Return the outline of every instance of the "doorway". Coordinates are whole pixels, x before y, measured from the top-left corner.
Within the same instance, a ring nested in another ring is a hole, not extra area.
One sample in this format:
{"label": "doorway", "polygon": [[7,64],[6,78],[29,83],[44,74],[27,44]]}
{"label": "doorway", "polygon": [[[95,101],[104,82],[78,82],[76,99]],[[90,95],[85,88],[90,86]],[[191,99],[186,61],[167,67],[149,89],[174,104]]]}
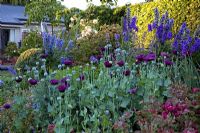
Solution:
{"label": "doorway", "polygon": [[0,51],[3,51],[7,45],[9,41],[10,30],[8,29],[0,29]]}

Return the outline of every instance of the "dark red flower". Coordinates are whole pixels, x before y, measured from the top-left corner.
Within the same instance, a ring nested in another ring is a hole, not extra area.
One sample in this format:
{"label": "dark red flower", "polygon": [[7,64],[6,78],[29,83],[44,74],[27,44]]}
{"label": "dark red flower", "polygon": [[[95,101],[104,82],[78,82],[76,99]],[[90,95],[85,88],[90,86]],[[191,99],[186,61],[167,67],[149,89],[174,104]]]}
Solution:
{"label": "dark red flower", "polygon": [[11,105],[7,103],[2,106],[4,107],[2,108],[7,109],[11,108]]}
{"label": "dark red flower", "polygon": [[144,61],[145,57],[145,55],[143,54],[139,54],[141,55],[138,55],[134,58],[136,58],[136,62],[139,63],[143,61]]}
{"label": "dark red flower", "polygon": [[102,55],[98,55],[95,57],[99,60],[104,56]]}
{"label": "dark red flower", "polygon": [[73,63],[71,60],[67,59],[64,61],[64,64],[67,66],[71,66]]}
{"label": "dark red flower", "polygon": [[150,53],[146,55],[144,59],[146,62],[152,61],[156,59],[156,55],[154,53]]}
{"label": "dark red flower", "polygon": [[85,78],[84,74],[81,74],[79,77],[80,81],[83,81]]}
{"label": "dark red flower", "polygon": [[105,49],[104,47],[101,47],[100,50],[102,53],[106,50]]}
{"label": "dark red flower", "polygon": [[122,73],[126,76],[130,76],[131,72],[130,70],[126,70]]}
{"label": "dark red flower", "polygon": [[105,67],[110,68],[112,67],[112,63],[108,62],[110,61],[105,61],[104,63]]}
{"label": "dark red flower", "polygon": [[18,76],[18,78],[17,76],[15,80],[18,84],[19,83],[22,81],[22,77]]}
{"label": "dark red flower", "polygon": [[67,80],[71,78],[69,77],[65,77],[61,79],[61,83],[67,84]]}
{"label": "dark red flower", "polygon": [[49,124],[48,127],[48,133],[54,133],[55,125],[56,124]]}
{"label": "dark red flower", "polygon": [[123,60],[121,60],[117,62],[118,66],[121,67],[125,65],[123,64],[125,64]]}
{"label": "dark red flower", "polygon": [[36,85],[38,81],[34,79],[30,79],[29,82],[31,85]]}
{"label": "dark red flower", "polygon": [[50,81],[51,85],[57,85],[59,82],[59,80],[53,79],[51,80]]}
{"label": "dark red flower", "polygon": [[69,84],[62,84],[57,87],[57,88],[59,91],[60,92],[65,92],[65,90],[69,88]]}
{"label": "dark red flower", "polygon": [[200,92],[200,88],[192,88],[192,93],[195,93]]}
{"label": "dark red flower", "polygon": [[163,119],[167,119],[168,118],[168,114],[170,114],[166,111],[163,111],[162,113],[162,117]]}
{"label": "dark red flower", "polygon": [[166,66],[170,66],[173,65],[173,62],[168,59],[166,59],[165,58],[164,63]]}

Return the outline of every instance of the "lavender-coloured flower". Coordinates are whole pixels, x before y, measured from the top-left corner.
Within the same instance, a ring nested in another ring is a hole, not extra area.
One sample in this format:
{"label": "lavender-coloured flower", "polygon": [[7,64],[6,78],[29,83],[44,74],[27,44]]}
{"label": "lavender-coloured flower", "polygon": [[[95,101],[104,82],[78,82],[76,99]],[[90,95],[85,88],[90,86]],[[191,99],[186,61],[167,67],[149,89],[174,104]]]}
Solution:
{"label": "lavender-coloured flower", "polygon": [[120,37],[120,34],[115,33],[114,36],[115,36],[115,40],[118,41],[119,41]]}
{"label": "lavender-coloured flower", "polygon": [[4,109],[10,109],[11,108],[11,104],[5,103],[3,106]]}
{"label": "lavender-coloured flower", "polygon": [[166,66],[170,66],[173,65],[173,62],[168,59],[166,59],[165,58],[164,63]]}
{"label": "lavender-coloured flower", "polygon": [[120,67],[124,66],[125,62],[122,60],[121,60],[117,62],[118,66]]}
{"label": "lavender-coloured flower", "polygon": [[38,81],[35,79],[31,79],[27,81],[32,85],[36,85]]}
{"label": "lavender-coloured flower", "polygon": [[110,61],[106,61],[105,60],[104,65],[106,68],[111,68],[112,67],[112,63]]}
{"label": "lavender-coloured flower", "polygon": [[129,69],[124,71],[123,70],[123,75],[128,76],[130,76],[131,72]]}
{"label": "lavender-coloured flower", "polygon": [[137,90],[137,88],[133,88],[128,91],[130,94],[136,94]]}
{"label": "lavender-coloured flower", "polygon": [[3,86],[4,83],[1,79],[0,82],[0,87]]}
{"label": "lavender-coloured flower", "polygon": [[59,92],[65,92],[65,89],[66,91],[69,87],[69,84],[62,84],[57,87],[57,88]]}
{"label": "lavender-coloured flower", "polygon": [[55,79],[51,79],[53,80],[50,80],[51,85],[57,85],[59,82],[59,80]]}
{"label": "lavender-coloured flower", "polygon": [[90,62],[95,63],[99,62],[98,61],[98,60],[95,56],[91,56],[90,58]]}

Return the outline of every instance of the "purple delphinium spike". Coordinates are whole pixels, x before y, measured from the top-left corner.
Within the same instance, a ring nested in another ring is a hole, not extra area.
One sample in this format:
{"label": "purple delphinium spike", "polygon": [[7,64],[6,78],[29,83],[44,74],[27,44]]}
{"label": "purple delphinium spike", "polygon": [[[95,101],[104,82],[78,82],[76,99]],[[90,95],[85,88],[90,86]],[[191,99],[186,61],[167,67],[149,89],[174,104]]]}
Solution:
{"label": "purple delphinium spike", "polygon": [[148,30],[150,33],[153,29],[151,24],[148,24]]}

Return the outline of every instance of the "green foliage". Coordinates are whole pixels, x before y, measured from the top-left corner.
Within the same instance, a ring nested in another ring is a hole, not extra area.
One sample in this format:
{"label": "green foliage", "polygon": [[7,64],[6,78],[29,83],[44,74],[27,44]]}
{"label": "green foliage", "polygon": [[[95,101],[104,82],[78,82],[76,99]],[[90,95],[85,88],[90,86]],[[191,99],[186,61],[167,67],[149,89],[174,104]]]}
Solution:
{"label": "green foliage", "polygon": [[7,46],[5,50],[6,55],[10,56],[11,57],[15,56],[19,56],[19,49],[17,48],[17,44],[14,42],[8,42]]}
{"label": "green foliage", "polygon": [[[39,22],[39,23],[43,21],[49,21],[53,27],[60,23],[61,19],[61,18],[57,16],[58,12],[64,8],[61,4],[61,3],[56,0],[34,0],[27,4],[25,10],[26,8],[26,12],[29,17],[28,18],[28,24],[30,24],[32,22]],[[52,31],[53,33],[53,30]]]}
{"label": "green foliage", "polygon": [[121,22],[121,17],[124,15],[125,11],[125,7],[122,7],[111,9],[111,7],[107,5],[95,6],[96,5],[91,5],[85,10],[84,14],[85,12],[85,17],[90,20],[97,19],[99,20],[99,24],[102,25],[106,24],[110,25],[111,24],[120,24]]}
{"label": "green foliage", "polygon": [[41,48],[42,46],[42,42],[43,44],[42,39],[42,38],[40,34],[36,31],[30,31],[32,32],[28,33],[28,35],[23,39],[21,48],[20,49],[20,53],[22,53],[27,50],[33,48]]}
{"label": "green foliage", "polygon": [[41,50],[42,49],[36,48],[31,48],[33,49],[29,49],[20,54],[20,55],[15,65],[16,68],[24,68],[25,66],[26,65],[31,66],[31,64],[35,64],[35,60],[37,57],[39,52],[40,54]]}
{"label": "green foliage", "polygon": [[[180,26],[183,22],[186,22],[189,29],[191,29],[191,32],[194,32],[200,22],[200,15],[199,11],[200,7],[200,1],[198,0],[180,0],[182,1],[176,0],[163,0],[161,1],[151,2],[139,4],[132,5],[131,8],[131,13],[133,16],[137,16],[137,24],[139,28],[139,32],[138,33],[139,39],[143,39],[142,37],[144,32],[147,32],[148,28],[148,24],[153,22],[154,18],[154,14],[153,10],[157,7],[160,12],[161,15],[167,11],[168,11],[169,15],[170,18],[174,18],[174,25],[173,30],[175,34],[178,30],[179,30]],[[155,33],[147,33],[146,38],[147,39],[143,40],[144,44],[147,46],[152,38],[154,34]]]}
{"label": "green foliage", "polygon": [[114,43],[114,34],[116,33],[120,34],[120,26],[118,25],[110,25],[112,26],[107,25],[103,25],[100,29],[100,30],[97,34],[93,34],[89,36],[82,38],[79,41],[78,39],[75,47],[70,53],[73,57],[74,58],[76,63],[81,64],[85,62],[88,62],[91,55],[96,55],[100,52],[99,51],[100,46],[105,46],[106,44],[106,40],[105,42],[106,36],[106,34],[109,34],[110,38],[110,41],[113,45]]}

